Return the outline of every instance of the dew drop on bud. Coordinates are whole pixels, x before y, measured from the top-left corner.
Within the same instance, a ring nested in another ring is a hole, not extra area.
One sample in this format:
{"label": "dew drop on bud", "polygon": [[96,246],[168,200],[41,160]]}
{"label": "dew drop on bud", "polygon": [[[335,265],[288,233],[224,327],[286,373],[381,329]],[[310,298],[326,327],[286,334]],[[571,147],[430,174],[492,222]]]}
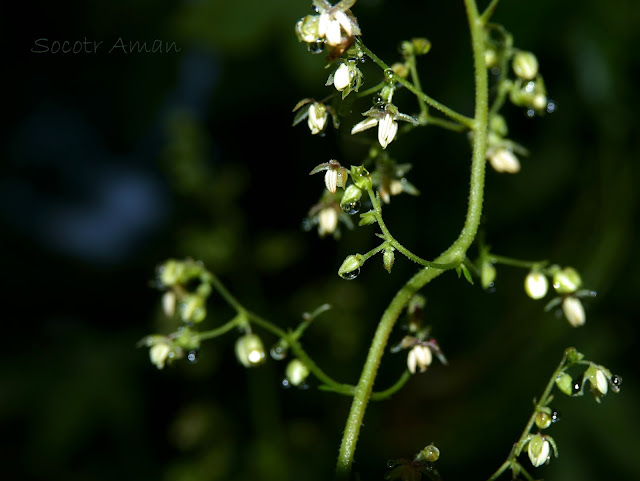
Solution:
{"label": "dew drop on bud", "polygon": [[342,206],[342,211],[350,215],[353,215],[358,213],[360,209],[360,203],[359,201],[355,201],[353,202],[349,202],[343,205]]}
{"label": "dew drop on bud", "polygon": [[546,108],[547,113],[551,114],[551,113],[555,112],[556,108],[556,102],[550,99],[549,98]]}
{"label": "dew drop on bud", "polygon": [[280,343],[277,343],[272,346],[270,350],[270,354],[273,359],[278,361],[283,359],[287,357],[288,349]]}
{"label": "dew drop on bud", "polygon": [[620,386],[622,382],[622,378],[618,375],[612,375],[611,378],[612,389],[616,392],[620,391]]}
{"label": "dew drop on bud", "polygon": [[194,363],[197,361],[198,354],[198,350],[197,349],[193,349],[188,352],[187,359],[189,362]]}
{"label": "dew drop on bud", "polygon": [[556,423],[556,422],[560,421],[561,417],[559,412],[557,411],[553,411],[551,415],[551,419],[552,423]]}
{"label": "dew drop on bud", "polygon": [[358,268],[354,270],[349,272],[341,273],[340,274],[341,277],[346,280],[352,280],[356,278],[360,273],[360,268]]}
{"label": "dew drop on bud", "polygon": [[394,79],[395,74],[392,69],[389,68],[384,71],[384,75],[386,79],[390,81]]}
{"label": "dew drop on bud", "polygon": [[319,54],[323,52],[324,48],[324,41],[320,40],[317,40],[319,41],[308,43],[307,45],[308,51],[313,54]]}
{"label": "dew drop on bud", "polygon": [[574,395],[578,395],[576,394],[580,393],[582,388],[580,383],[578,382],[574,382],[574,383],[572,386],[572,394]]}

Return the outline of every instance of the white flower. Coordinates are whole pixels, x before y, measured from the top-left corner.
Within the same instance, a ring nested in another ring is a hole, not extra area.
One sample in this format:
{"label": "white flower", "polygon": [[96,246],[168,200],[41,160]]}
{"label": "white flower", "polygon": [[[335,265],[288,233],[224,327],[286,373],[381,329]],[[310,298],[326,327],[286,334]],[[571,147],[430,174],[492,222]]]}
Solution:
{"label": "white flower", "polygon": [[338,213],[336,209],[332,206],[328,206],[323,208],[318,214],[318,234],[322,237],[328,234],[333,234],[337,228],[338,222]]}
{"label": "white flower", "polygon": [[342,167],[338,161],[333,159],[326,163],[320,164],[311,171],[309,176],[322,171],[326,171],[324,180],[327,190],[332,193],[336,193],[337,187],[345,188],[348,176],[348,172],[346,168]]}
{"label": "white flower", "polygon": [[171,346],[164,342],[160,342],[151,346],[149,352],[151,363],[155,365],[159,369],[163,369],[163,368],[171,350]]}
{"label": "white flower", "polygon": [[525,290],[528,296],[536,300],[543,298],[547,294],[548,288],[548,281],[545,275],[539,272],[531,271],[525,279]]}
{"label": "white flower", "polygon": [[426,370],[432,361],[432,354],[430,349],[428,346],[417,344],[409,351],[407,358],[407,363],[409,371],[414,375],[417,367],[421,372],[427,371]]}
{"label": "white flower", "polygon": [[586,371],[584,377],[589,379],[593,393],[597,395],[596,399],[607,394],[609,385],[609,381],[610,373],[609,375],[599,366],[592,364]]}
{"label": "white flower", "polygon": [[256,334],[247,334],[237,339],[235,349],[236,357],[241,364],[246,367],[251,367],[259,365],[265,359],[265,351],[261,340]]}
{"label": "white flower", "polygon": [[[354,36],[361,34],[357,21],[349,11],[349,8],[356,2],[353,0],[344,0],[333,6],[327,0],[314,0],[314,4],[317,8],[320,14],[318,24],[318,35],[319,39],[325,38],[326,43],[331,46],[337,46],[347,41]],[[342,34],[343,30],[346,36],[343,40]]]}
{"label": "white flower", "polygon": [[538,467],[547,462],[550,456],[551,447],[549,442],[546,436],[538,435],[534,435],[531,439],[528,444],[528,455],[533,466]]}
{"label": "white flower", "polygon": [[324,128],[328,119],[328,113],[326,108],[323,103],[315,102],[309,106],[308,111],[308,117],[307,122],[310,130],[313,135],[320,133]]}
{"label": "white flower", "polygon": [[520,171],[520,162],[513,152],[513,151],[504,147],[500,147],[498,148],[488,148],[486,156],[491,165],[497,172],[516,173]]}
{"label": "white flower", "polygon": [[399,113],[396,107],[391,104],[387,104],[382,110],[373,108],[362,114],[368,117],[364,120],[356,124],[351,130],[351,134],[355,134],[371,128],[378,125],[378,141],[384,150],[395,138],[398,128],[398,124],[395,120],[402,120],[418,125],[417,120],[407,115]]}
{"label": "white flower", "polygon": [[564,314],[568,321],[573,327],[577,327],[581,326],[585,324],[586,317],[583,305],[581,301],[577,297],[573,296],[568,296],[563,299],[562,304],[562,309]]}

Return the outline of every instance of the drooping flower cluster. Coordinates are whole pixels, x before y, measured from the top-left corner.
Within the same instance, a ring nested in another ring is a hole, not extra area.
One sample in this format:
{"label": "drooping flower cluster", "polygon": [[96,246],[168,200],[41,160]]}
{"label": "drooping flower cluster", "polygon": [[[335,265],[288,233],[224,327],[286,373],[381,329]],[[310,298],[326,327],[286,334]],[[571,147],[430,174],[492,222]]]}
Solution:
{"label": "drooping flower cluster", "polygon": [[308,15],[299,20],[296,25],[296,33],[300,41],[307,43],[311,51],[321,51],[325,43],[339,55],[353,43],[354,36],[362,35],[357,21],[349,9],[355,4],[355,0],[343,0],[333,6],[326,0],[313,0],[314,9],[317,15]]}

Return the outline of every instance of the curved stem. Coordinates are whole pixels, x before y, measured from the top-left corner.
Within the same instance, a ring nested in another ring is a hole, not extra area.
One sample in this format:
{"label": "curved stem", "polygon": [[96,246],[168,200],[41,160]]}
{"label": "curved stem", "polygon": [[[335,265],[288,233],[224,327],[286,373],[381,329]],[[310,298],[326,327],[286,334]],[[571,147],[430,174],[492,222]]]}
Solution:
{"label": "curved stem", "polygon": [[[436,259],[437,263],[446,264],[463,261],[467,250],[475,238],[480,221],[484,193],[485,157],[487,145],[488,111],[488,81],[486,68],[484,62],[484,33],[475,0],[464,0],[471,36],[475,74],[475,115],[473,121],[456,113],[454,119],[469,125],[474,130],[469,201],[466,219],[458,239],[442,254]],[[380,362],[390,334],[397,319],[411,297],[428,283],[445,271],[441,269],[426,267],[413,276],[397,293],[383,314],[374,336],[356,391],[344,431],[336,469],[339,476],[346,476],[350,471],[361,426]],[[428,104],[438,108],[431,100],[424,99]],[[377,58],[371,57],[375,62]]]}
{"label": "curved stem", "polygon": [[[425,94],[417,87],[403,78],[394,73],[393,74],[393,81],[398,82],[414,94],[419,99],[438,110],[447,116],[470,129],[473,129],[474,125],[474,120],[455,111]],[[356,36],[356,42],[359,48],[377,65],[385,71],[389,71],[390,67],[385,63],[370,50],[366,47],[360,39]]]}

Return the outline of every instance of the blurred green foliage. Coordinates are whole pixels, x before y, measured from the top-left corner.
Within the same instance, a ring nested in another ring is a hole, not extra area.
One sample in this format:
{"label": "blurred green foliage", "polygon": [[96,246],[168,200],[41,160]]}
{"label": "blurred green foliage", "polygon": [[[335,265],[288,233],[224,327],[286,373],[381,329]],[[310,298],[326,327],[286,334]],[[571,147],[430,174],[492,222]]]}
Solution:
{"label": "blurred green foliage", "polygon": [[[3,258],[8,308],[0,404],[9,479],[158,479],[169,481],[330,479],[349,400],[324,392],[281,388],[284,364],[272,362],[248,372],[233,359],[233,335],[203,344],[198,363],[157,372],[135,342],[148,332],[164,330],[159,294],[150,287],[155,265],[170,257],[190,256],[205,262],[247,306],[285,327],[295,327],[302,313],[328,301],[334,306],[305,333],[304,343],[312,357],[333,377],[355,384],[376,322],[392,295],[416,267],[397,257],[391,276],[372,260],[355,282],[341,281],[335,272],[346,255],[373,247],[372,227],[345,233],[340,244],[301,231],[300,223],[321,191],[322,183],[306,175],[313,166],[332,158],[358,164],[367,147],[349,135],[349,122],[320,140],[292,123],[291,109],[300,98],[326,95],[324,60],[307,52],[294,36],[294,21],[310,12],[308,2],[240,0],[242,1],[72,3],[69,10],[42,3],[21,14],[25,27],[12,25],[11,79],[19,105],[7,106],[7,174],[65,197],[66,189],[28,156],[29,144],[41,142],[37,129],[22,138],[15,135],[33,113],[56,104],[64,112],[76,112],[102,136],[104,152],[123,156],[151,143],[150,155],[130,157],[135,166],[163,180],[165,222],[137,243],[133,254],[116,264],[94,264],[51,249],[47,239],[37,238],[3,218]],[[620,396],[608,395],[600,406],[588,398],[558,400],[552,405],[564,414],[551,433],[559,444],[560,458],[538,472],[547,479],[639,479],[640,463],[634,451],[638,431],[637,294],[638,185],[637,80],[640,69],[640,8],[636,1],[553,3],[502,1],[495,18],[514,34],[516,45],[536,53],[557,113],[529,120],[516,107],[507,111],[511,137],[531,150],[520,174],[506,177],[488,171],[484,231],[497,253],[528,259],[546,259],[579,268],[585,283],[600,294],[587,305],[587,326],[576,331],[523,294],[524,272],[499,267],[495,293],[487,294],[450,274],[428,286],[426,318],[451,364],[416,377],[390,401],[370,404],[354,466],[364,480],[382,479],[388,458],[410,457],[432,441],[441,450],[438,468],[444,479],[486,479],[507,455],[564,347],[571,345],[625,378]],[[447,246],[460,230],[466,206],[468,148],[463,136],[420,128],[390,147],[398,158],[415,164],[409,178],[422,192],[421,197],[395,197],[385,212],[391,231],[411,250],[429,258]],[[397,57],[397,44],[413,36],[428,36],[434,48],[419,64],[425,91],[459,111],[472,112],[471,58],[462,2],[359,1],[355,8],[366,44],[390,63]],[[183,50],[175,55],[117,55],[37,56],[29,52],[35,38],[80,39],[84,37],[111,42],[118,38],[175,40]],[[187,57],[198,51],[212,70],[210,92],[181,105],[178,85],[194,85],[205,67],[186,68]],[[404,367],[403,356],[385,356],[377,387],[389,386]],[[209,327],[227,321],[233,313],[216,298],[210,305]],[[91,169],[90,158],[59,155],[56,160]],[[408,95],[395,96],[403,112],[416,108]],[[366,82],[377,81],[375,68],[363,65]],[[352,120],[369,107],[366,101],[353,107]]]}

